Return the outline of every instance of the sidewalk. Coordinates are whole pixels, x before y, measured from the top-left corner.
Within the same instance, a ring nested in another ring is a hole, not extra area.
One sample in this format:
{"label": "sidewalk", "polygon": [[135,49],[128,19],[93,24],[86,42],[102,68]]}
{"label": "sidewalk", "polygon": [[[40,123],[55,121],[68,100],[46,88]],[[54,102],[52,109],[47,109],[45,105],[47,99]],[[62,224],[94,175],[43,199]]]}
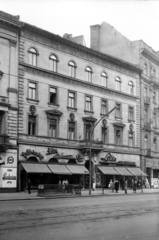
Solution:
{"label": "sidewalk", "polygon": [[[88,197],[107,196],[114,196],[125,195],[125,191],[119,190],[119,192],[117,193],[112,193],[111,190],[107,189],[104,189],[104,194],[102,193],[102,189],[96,189],[94,192],[92,189],[91,194],[92,195],[89,195],[89,191],[87,188],[86,190],[82,190],[82,194],[80,195],[74,195],[76,194],[70,195],[58,195],[54,194],[47,196],[37,196],[37,191],[32,191],[31,195],[30,193],[29,195],[28,192],[24,192],[8,193],[0,193],[0,201],[7,201],[26,200],[30,200],[49,199],[55,199],[64,198],[83,197]],[[136,195],[141,194],[159,194],[159,189],[143,189],[143,193],[141,189],[138,189]],[[132,190],[128,190],[128,195],[134,195],[133,191]]]}

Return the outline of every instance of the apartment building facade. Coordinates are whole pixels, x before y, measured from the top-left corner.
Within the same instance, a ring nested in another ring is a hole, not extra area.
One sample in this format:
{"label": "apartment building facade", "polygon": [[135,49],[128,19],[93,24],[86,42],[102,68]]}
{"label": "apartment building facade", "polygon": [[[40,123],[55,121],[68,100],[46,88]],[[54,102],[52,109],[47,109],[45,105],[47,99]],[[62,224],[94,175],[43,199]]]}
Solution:
{"label": "apartment building facade", "polygon": [[131,41],[124,36],[108,23],[105,22],[100,25],[91,26],[91,48],[98,51],[106,54],[110,54],[114,56],[129,62],[138,66],[142,69],[141,80],[140,84],[141,108],[141,169],[147,173],[149,181],[154,178],[159,178],[159,113],[158,109],[159,103],[159,53],[155,51],[142,40],[136,41]]}
{"label": "apartment building facade", "polygon": [[18,154],[17,139],[18,135],[17,133],[18,111],[18,49],[18,36],[21,25],[19,21],[19,17],[4,13],[0,11],[0,191],[6,192],[13,191],[17,191],[17,158]]}

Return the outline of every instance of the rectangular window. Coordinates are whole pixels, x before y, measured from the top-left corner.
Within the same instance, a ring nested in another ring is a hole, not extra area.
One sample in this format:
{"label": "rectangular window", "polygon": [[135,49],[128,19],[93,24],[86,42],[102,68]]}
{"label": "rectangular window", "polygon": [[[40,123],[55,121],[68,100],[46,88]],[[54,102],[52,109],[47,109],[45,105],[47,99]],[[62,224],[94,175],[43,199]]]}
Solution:
{"label": "rectangular window", "polygon": [[92,109],[92,98],[88,96],[86,96],[86,107],[85,105],[86,111],[91,111]]}
{"label": "rectangular window", "polygon": [[116,116],[117,118],[121,118],[121,104],[116,103]]}
{"label": "rectangular window", "polygon": [[129,117],[128,115],[129,120],[134,120],[134,108],[129,106]]}
{"label": "rectangular window", "polygon": [[4,116],[5,116],[4,112],[0,111],[0,134],[3,134],[4,132],[5,127],[4,126],[5,122],[4,119],[5,121]]}
{"label": "rectangular window", "polygon": [[103,127],[102,128],[102,138],[103,144],[106,144],[107,142],[107,128]]}
{"label": "rectangular window", "polygon": [[156,128],[157,126],[157,122],[156,113],[153,113],[153,127]]}
{"label": "rectangular window", "polygon": [[49,134],[50,137],[55,138],[57,137],[57,119],[54,119],[50,118]]}
{"label": "rectangular window", "polygon": [[92,125],[88,123],[88,125],[86,122],[85,127],[85,138],[86,140],[90,140],[90,134]]}
{"label": "rectangular window", "polygon": [[102,100],[101,107],[101,114],[106,114],[107,112],[107,101],[106,100]]}
{"label": "rectangular window", "polygon": [[50,87],[50,103],[52,104],[56,104],[57,102],[57,89],[53,87]]}
{"label": "rectangular window", "polygon": [[71,140],[75,139],[75,122],[69,122],[68,133],[68,139],[72,139]]}
{"label": "rectangular window", "polygon": [[144,122],[147,123],[148,123],[148,110],[146,109],[144,109]]}
{"label": "rectangular window", "polygon": [[132,147],[134,146],[134,133],[133,132],[129,132],[129,137],[128,142],[129,140],[129,146]]}
{"label": "rectangular window", "polygon": [[36,116],[29,116],[28,123],[28,135],[30,135],[35,136],[36,134]]}
{"label": "rectangular window", "polygon": [[37,100],[36,99],[36,83],[30,82],[29,83],[29,99]]}
{"label": "rectangular window", "polygon": [[68,106],[71,108],[75,108],[75,93],[71,92],[69,92]]}
{"label": "rectangular window", "polygon": [[122,145],[122,129],[115,129],[115,144],[118,145]]}

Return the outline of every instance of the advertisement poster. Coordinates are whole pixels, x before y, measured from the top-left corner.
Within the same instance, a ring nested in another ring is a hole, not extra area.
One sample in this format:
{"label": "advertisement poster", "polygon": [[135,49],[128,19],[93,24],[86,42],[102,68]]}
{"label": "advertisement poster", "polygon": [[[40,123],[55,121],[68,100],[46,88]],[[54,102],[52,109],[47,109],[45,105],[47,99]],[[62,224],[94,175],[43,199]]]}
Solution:
{"label": "advertisement poster", "polygon": [[2,188],[16,188],[17,176],[17,169],[15,168],[2,168],[1,170],[1,174]]}

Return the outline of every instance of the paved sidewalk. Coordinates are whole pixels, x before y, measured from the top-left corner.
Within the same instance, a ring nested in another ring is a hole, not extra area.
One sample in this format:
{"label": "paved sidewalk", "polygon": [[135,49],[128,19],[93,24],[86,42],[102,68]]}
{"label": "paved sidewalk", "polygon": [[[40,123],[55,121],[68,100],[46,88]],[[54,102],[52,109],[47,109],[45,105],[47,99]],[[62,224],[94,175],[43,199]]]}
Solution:
{"label": "paved sidewalk", "polygon": [[[70,195],[58,195],[54,194],[47,196],[37,196],[37,191],[32,191],[31,195],[30,193],[29,195],[28,192],[24,192],[8,193],[0,193],[0,201],[7,201],[26,200],[31,200],[48,199],[67,198],[80,197],[88,197],[107,196],[112,196],[125,195],[125,192],[121,190],[120,189],[118,193],[113,193],[108,189],[104,189],[104,194],[102,193],[102,189],[96,189],[94,192],[92,189],[91,194],[92,195],[89,195],[89,191],[87,188],[86,190],[82,190],[82,194],[80,195],[74,195],[76,194]],[[133,193],[133,191],[132,190],[128,190],[128,195],[132,195],[137,194],[135,195],[144,194],[159,194],[159,189],[143,189],[143,193],[141,189],[139,189],[138,188],[137,193]]]}

